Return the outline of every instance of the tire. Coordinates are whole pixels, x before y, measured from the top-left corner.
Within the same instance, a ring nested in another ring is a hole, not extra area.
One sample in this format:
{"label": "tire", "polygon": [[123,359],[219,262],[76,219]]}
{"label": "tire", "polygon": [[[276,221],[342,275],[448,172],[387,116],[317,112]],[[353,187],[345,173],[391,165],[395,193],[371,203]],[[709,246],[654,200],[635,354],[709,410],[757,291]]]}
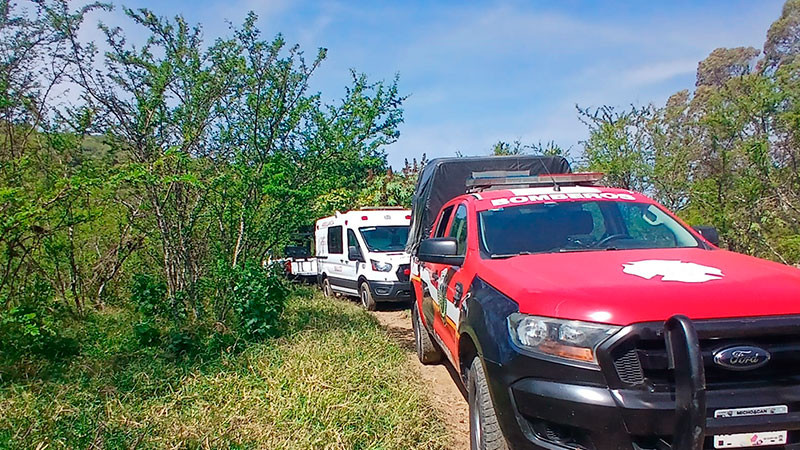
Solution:
{"label": "tire", "polygon": [[423,365],[430,365],[438,363],[442,360],[442,354],[440,350],[433,341],[428,331],[424,327],[421,322],[417,307],[415,302],[413,302],[411,311],[412,317],[412,327],[414,335],[416,351],[418,358]]}
{"label": "tire", "polygon": [[374,311],[376,308],[376,303],[369,288],[368,283],[365,281],[361,283],[359,293],[360,300],[363,308],[369,311]]}
{"label": "tire", "polygon": [[322,291],[324,296],[328,298],[334,297],[333,296],[333,292],[330,283],[329,279],[327,277],[323,279],[322,284]]}
{"label": "tire", "polygon": [[475,450],[508,450],[508,445],[499,426],[496,412],[489,393],[488,386],[483,366],[479,357],[474,357],[468,376],[468,395],[470,426],[470,449]]}

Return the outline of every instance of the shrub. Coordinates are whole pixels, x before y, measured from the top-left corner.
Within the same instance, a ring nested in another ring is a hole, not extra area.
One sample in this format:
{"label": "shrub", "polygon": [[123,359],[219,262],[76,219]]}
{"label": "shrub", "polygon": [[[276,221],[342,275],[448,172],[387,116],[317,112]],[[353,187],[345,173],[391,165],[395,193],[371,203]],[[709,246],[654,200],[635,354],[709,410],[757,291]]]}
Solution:
{"label": "shrub", "polygon": [[158,346],[161,342],[161,330],[156,326],[152,320],[144,320],[134,325],[134,333],[139,343],[143,346]]}
{"label": "shrub", "polygon": [[159,316],[168,312],[169,310],[166,300],[167,287],[165,283],[154,276],[149,274],[136,274],[133,278],[133,282],[131,288],[131,300],[133,304],[142,315],[147,318],[154,318]]}
{"label": "shrub", "polygon": [[197,334],[186,330],[174,329],[168,333],[167,351],[175,358],[182,358],[196,354],[199,349],[198,337]]}
{"label": "shrub", "polygon": [[16,305],[0,313],[0,356],[11,359],[16,359],[28,356],[41,356],[53,359],[77,354],[79,350],[78,342],[74,339],[62,336],[60,332],[62,327],[56,306],[52,301],[52,292],[47,284],[39,280],[35,280],[29,287],[25,289],[17,300]]}
{"label": "shrub", "polygon": [[277,334],[280,317],[284,309],[289,290],[280,276],[264,269],[255,263],[248,262],[235,271],[236,282],[233,289],[232,298],[233,307],[238,320],[238,327],[247,336],[251,338],[263,338],[273,336]]}

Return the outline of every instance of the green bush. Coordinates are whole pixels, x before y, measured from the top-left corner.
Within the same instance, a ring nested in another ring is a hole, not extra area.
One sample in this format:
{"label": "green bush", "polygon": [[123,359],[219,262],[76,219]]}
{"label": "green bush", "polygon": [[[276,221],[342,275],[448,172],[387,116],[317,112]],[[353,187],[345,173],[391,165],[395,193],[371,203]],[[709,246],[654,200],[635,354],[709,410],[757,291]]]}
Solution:
{"label": "green bush", "polygon": [[187,330],[173,329],[168,333],[167,350],[173,357],[178,358],[194,355],[200,350],[199,339],[198,335],[195,333]]}
{"label": "green bush", "polygon": [[139,312],[146,318],[154,318],[169,312],[169,307],[166,300],[167,287],[165,283],[153,275],[147,274],[136,274],[133,278],[133,282],[131,288],[131,300]]}
{"label": "green bush", "polygon": [[54,359],[75,355],[79,352],[79,345],[76,340],[62,335],[63,324],[61,319],[64,314],[53,301],[53,295],[52,291],[47,283],[38,278],[33,280],[14,300],[6,310],[0,310],[0,357],[8,362],[21,359],[37,356]]}
{"label": "green bush", "polygon": [[249,262],[235,271],[236,281],[232,294],[233,307],[238,320],[237,327],[249,338],[263,338],[277,335],[281,315],[284,309],[289,291],[282,278],[278,274],[267,271],[255,263]]}
{"label": "green bush", "polygon": [[151,320],[144,320],[134,325],[134,333],[139,343],[143,346],[157,346],[161,344],[161,332],[158,326]]}

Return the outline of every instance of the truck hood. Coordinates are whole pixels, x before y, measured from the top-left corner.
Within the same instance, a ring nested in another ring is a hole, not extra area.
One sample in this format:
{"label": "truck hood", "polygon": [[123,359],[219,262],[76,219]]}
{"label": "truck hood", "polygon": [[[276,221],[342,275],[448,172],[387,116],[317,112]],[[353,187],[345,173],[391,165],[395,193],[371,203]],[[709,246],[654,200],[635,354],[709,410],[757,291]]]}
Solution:
{"label": "truck hood", "polygon": [[694,319],[722,318],[800,314],[800,269],[723,250],[692,249],[624,250],[525,255],[499,260],[484,260],[478,276],[519,304],[521,313],[621,325],[649,321],[662,321],[678,313]]}

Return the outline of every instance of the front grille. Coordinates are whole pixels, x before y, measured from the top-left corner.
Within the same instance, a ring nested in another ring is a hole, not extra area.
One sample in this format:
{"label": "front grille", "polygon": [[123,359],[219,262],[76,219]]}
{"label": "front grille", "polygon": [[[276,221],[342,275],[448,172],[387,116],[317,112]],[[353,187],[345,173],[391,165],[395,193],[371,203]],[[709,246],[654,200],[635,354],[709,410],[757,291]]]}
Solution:
{"label": "front grille", "polygon": [[[800,317],[778,317],[758,319],[732,319],[695,322],[703,355],[707,390],[751,387],[800,385]],[[603,349],[610,357],[610,378],[619,387],[645,387],[655,391],[674,391],[672,371],[668,369],[668,357],[661,323],[635,324],[622,338],[610,343]],[[737,371],[724,368],[714,362],[714,355],[719,350],[739,345],[756,346],[768,351],[771,355],[769,362],[762,367],[745,371]]]}

